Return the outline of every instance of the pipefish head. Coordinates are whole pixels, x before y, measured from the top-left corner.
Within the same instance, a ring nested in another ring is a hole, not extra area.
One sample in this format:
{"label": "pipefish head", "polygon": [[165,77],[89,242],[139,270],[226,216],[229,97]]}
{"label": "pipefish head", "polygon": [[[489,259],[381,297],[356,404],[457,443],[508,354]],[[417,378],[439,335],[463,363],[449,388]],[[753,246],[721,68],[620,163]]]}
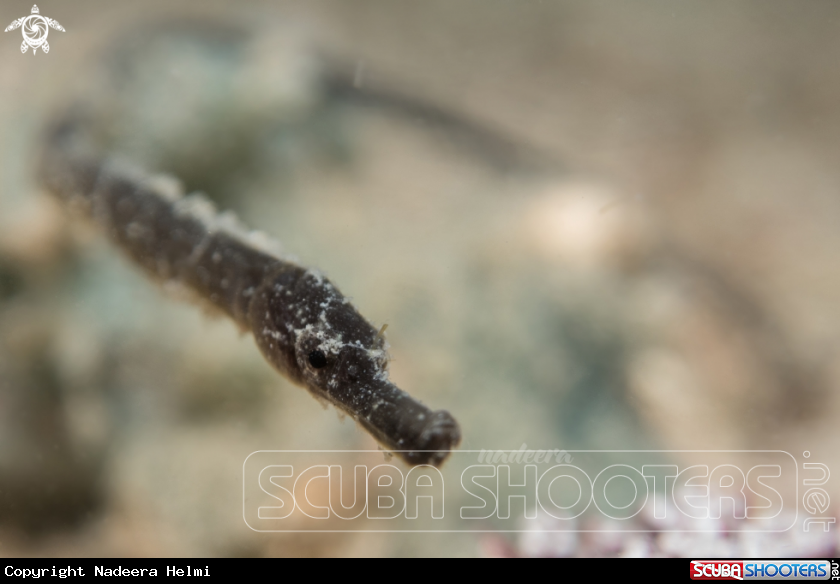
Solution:
{"label": "pipefish head", "polygon": [[[364,427],[386,448],[395,452],[409,464],[441,464],[460,440],[460,431],[456,422],[447,411],[432,412],[389,381],[387,371],[387,355],[382,337],[366,321],[358,322],[358,312],[338,309],[326,321],[335,323],[329,327],[312,326],[301,330],[297,340],[296,357],[304,372],[310,391],[325,398],[349,414]],[[351,334],[351,341],[347,341],[338,330]],[[358,334],[363,328],[366,334],[360,339]]]}
{"label": "pipefish head", "polygon": [[386,344],[383,337],[328,280],[315,271],[284,270],[273,279],[270,288],[261,290],[252,307],[252,322],[261,349],[276,367],[302,384],[314,395],[335,405],[362,425],[388,450],[394,451],[409,464],[440,464],[460,441],[460,431],[453,417],[444,411],[432,412],[388,380]]}

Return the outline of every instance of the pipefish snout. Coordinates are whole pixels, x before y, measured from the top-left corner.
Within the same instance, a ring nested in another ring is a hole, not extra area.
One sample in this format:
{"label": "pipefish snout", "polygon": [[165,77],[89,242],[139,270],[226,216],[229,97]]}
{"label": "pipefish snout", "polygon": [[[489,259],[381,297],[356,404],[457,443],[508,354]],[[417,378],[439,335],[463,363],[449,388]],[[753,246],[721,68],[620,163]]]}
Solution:
{"label": "pipefish snout", "polygon": [[460,426],[446,410],[432,411],[390,382],[387,371],[387,354],[383,336],[326,277],[282,256],[264,236],[243,229],[228,213],[217,213],[212,204],[201,195],[184,196],[179,186],[173,181],[113,162],[86,144],[83,122],[68,117],[48,131],[39,176],[46,188],[71,206],[79,207],[101,227],[114,243],[156,280],[178,283],[230,317],[245,331],[250,331],[267,361],[288,378],[306,388],[317,399],[331,403],[363,426],[382,446],[410,464],[440,465],[460,441]]}

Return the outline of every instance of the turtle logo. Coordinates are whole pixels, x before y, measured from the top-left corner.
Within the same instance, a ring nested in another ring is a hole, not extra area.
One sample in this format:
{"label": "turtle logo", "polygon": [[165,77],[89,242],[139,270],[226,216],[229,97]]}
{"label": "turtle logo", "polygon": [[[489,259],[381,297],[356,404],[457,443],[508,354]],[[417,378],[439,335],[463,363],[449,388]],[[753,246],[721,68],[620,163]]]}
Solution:
{"label": "turtle logo", "polygon": [[50,48],[47,39],[49,27],[65,33],[65,29],[55,20],[40,15],[37,5],[33,5],[32,14],[13,21],[4,31],[7,32],[14,30],[22,26],[23,42],[21,46],[21,52],[25,54],[30,46],[33,50],[33,56],[39,47],[44,53],[48,53]]}

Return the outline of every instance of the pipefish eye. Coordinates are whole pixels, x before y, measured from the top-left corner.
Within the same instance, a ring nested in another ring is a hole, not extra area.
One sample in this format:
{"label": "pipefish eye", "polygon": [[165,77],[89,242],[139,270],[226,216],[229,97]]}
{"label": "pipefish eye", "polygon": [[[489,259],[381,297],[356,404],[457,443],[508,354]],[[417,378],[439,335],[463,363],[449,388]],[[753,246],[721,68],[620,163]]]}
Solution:
{"label": "pipefish eye", "polygon": [[325,367],[327,364],[327,360],[326,356],[321,350],[315,350],[309,353],[308,358],[310,365],[314,368],[319,369]]}

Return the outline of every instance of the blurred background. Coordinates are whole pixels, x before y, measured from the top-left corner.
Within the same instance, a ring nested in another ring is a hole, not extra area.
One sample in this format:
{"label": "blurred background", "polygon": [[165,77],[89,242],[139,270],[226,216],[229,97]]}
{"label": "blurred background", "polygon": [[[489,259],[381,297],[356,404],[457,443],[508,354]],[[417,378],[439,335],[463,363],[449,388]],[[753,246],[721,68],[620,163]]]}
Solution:
{"label": "blurred background", "polygon": [[[427,405],[450,410],[462,424],[464,449],[721,449],[781,449],[839,469],[840,359],[840,172],[840,6],[836,2],[724,1],[695,2],[318,0],[274,2],[152,1],[130,6],[106,1],[45,2],[40,14],[59,20],[67,32],[49,31],[50,53],[21,54],[19,29],[0,37],[0,555],[195,556],[575,554],[513,535],[489,543],[478,534],[260,534],[249,530],[241,518],[242,462],[255,450],[376,448],[371,437],[272,371],[247,335],[146,279],[94,226],[61,208],[38,184],[35,169],[42,129],[53,116],[71,106],[95,114],[98,135],[111,153],[175,176],[279,241],[304,264],[322,269],[373,323],[388,325],[392,380]],[[0,25],[30,14],[32,1],[2,0]],[[840,492],[832,480],[825,486],[836,502]]]}

